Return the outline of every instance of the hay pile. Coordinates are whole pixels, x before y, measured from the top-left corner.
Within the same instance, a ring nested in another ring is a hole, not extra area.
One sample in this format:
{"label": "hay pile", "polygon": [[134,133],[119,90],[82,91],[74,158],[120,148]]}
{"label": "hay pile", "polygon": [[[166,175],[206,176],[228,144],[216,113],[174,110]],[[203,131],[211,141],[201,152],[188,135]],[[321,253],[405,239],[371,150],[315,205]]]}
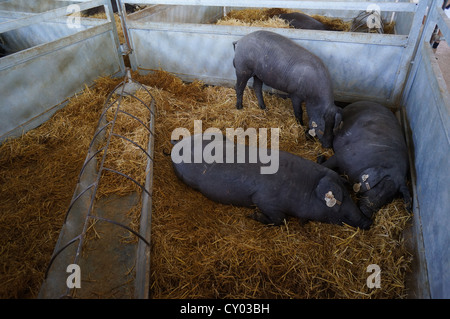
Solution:
{"label": "hay pile", "polygon": [[[249,26],[256,27],[288,28],[293,28],[284,20],[279,18],[278,15],[283,13],[302,12],[298,10],[285,9],[277,8],[261,9],[247,8],[249,9],[236,10],[232,10],[222,19],[218,20],[216,24],[223,25]],[[353,21],[345,21],[339,18],[335,18],[318,15],[311,15],[311,17],[326,25],[331,30],[349,32]],[[393,22],[384,24],[384,34],[394,34],[394,30],[395,22]]]}
{"label": "hay pile", "polygon": [[[200,81],[187,84],[166,72],[160,71],[146,76],[132,75],[135,80],[153,87],[151,92],[156,101],[156,134],[155,138],[150,297],[156,298],[405,298],[404,277],[409,268],[411,256],[404,247],[402,232],[407,226],[410,218],[401,200],[396,200],[379,211],[373,226],[369,231],[314,222],[301,226],[296,219],[289,219],[283,227],[265,226],[247,217],[253,209],[233,207],[212,202],[177,179],[172,169],[170,156],[164,154],[171,150],[170,136],[175,127],[184,127],[193,132],[193,120],[203,120],[203,128],[216,127],[222,130],[229,127],[280,128],[280,148],[313,160],[320,154],[331,155],[332,151],[322,149],[319,142],[306,140],[304,130],[296,123],[290,100],[265,94],[267,110],[260,110],[253,92],[247,89],[244,95],[244,110],[235,109],[235,89],[205,86]],[[0,297],[36,297],[60,229],[63,217],[72,196],[77,177],[98,121],[105,97],[120,80],[104,78],[98,81],[95,87],[72,99],[71,103],[46,123],[20,138],[3,144],[0,149],[0,176],[2,184],[0,203],[0,224],[3,234],[0,244],[2,248]],[[381,289],[369,289],[366,285],[367,274],[366,269],[369,264],[378,264],[381,269]],[[120,161],[125,150],[117,148]],[[122,186],[107,182],[111,188]]]}

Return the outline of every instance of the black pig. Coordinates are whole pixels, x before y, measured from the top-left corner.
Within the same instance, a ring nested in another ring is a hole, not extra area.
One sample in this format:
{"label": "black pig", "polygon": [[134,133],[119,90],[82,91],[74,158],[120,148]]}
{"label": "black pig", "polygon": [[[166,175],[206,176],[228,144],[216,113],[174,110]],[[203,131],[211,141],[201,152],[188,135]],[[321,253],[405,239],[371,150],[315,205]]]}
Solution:
{"label": "black pig", "polygon": [[[251,217],[263,223],[281,225],[287,215],[295,216],[303,221],[312,220],[328,223],[339,224],[345,223],[352,226],[368,229],[373,221],[363,215],[351,198],[340,176],[335,172],[318,164],[287,152],[280,151],[277,157],[279,164],[277,171],[271,174],[261,174],[261,168],[263,164],[262,160],[250,161],[248,156],[254,152],[274,152],[274,150],[245,146],[242,154],[238,154],[239,150],[234,143],[218,132],[213,140],[211,135],[199,134],[184,138],[173,146],[171,153],[173,165],[176,175],[186,184],[199,191],[208,198],[218,203],[258,208]],[[204,158],[200,161],[195,162],[194,152],[205,152],[206,149],[214,149],[216,154],[221,154],[219,161],[212,162]],[[234,151],[234,163],[226,162],[226,152]],[[181,161],[180,156],[184,156],[185,160]],[[212,143],[217,143],[212,148]]]}
{"label": "black pig", "polygon": [[280,14],[279,17],[280,18],[288,22],[290,26],[291,26],[297,29],[301,29],[322,30],[329,30],[329,29],[326,25],[306,14],[298,12],[294,12],[292,13],[288,13]]}
{"label": "black pig", "polygon": [[384,205],[390,202],[399,191],[402,195],[409,210],[411,199],[409,190],[406,184],[406,177],[409,167],[408,152],[402,130],[395,116],[388,108],[376,103],[365,101],[361,101],[346,106],[343,111],[343,126],[335,135],[333,143],[334,155],[322,164],[328,168],[337,169],[339,173],[347,175],[353,186],[354,191],[359,193],[361,198],[359,205],[362,212],[370,218],[374,213]]}
{"label": "black pig", "polygon": [[254,82],[254,89],[261,109],[265,109],[265,104],[263,99],[262,88],[263,83],[278,90],[288,93],[292,101],[295,115],[301,125],[303,125],[301,104],[305,101],[309,120],[309,133],[313,136],[317,135],[324,147],[332,147],[333,131],[340,127],[342,110],[334,104],[333,91],[330,76],[326,67],[318,57],[289,39],[276,33],[267,31],[256,31],[245,36],[235,43],[235,56],[233,62],[236,71],[237,81],[235,86],[237,98],[236,108],[241,109],[244,90],[249,79],[253,76]]}

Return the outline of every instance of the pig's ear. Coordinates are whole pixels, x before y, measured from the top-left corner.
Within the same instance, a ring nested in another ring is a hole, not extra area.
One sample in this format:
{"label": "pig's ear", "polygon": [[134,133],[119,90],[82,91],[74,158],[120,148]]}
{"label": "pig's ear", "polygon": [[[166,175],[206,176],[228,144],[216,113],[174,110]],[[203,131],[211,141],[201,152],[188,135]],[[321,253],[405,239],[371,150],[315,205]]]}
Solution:
{"label": "pig's ear", "polygon": [[361,172],[358,178],[358,182],[353,185],[353,190],[356,192],[364,192],[369,190],[375,186],[386,176],[383,168],[379,167],[373,167],[364,170]]}
{"label": "pig's ear", "polygon": [[316,188],[315,193],[318,199],[331,208],[342,203],[343,199],[343,194],[342,187],[335,182],[329,177],[325,175],[319,182]]}
{"label": "pig's ear", "polygon": [[337,106],[337,110],[335,114],[334,125],[333,132],[335,135],[337,131],[341,128],[343,123],[342,118],[342,109],[338,107]]}

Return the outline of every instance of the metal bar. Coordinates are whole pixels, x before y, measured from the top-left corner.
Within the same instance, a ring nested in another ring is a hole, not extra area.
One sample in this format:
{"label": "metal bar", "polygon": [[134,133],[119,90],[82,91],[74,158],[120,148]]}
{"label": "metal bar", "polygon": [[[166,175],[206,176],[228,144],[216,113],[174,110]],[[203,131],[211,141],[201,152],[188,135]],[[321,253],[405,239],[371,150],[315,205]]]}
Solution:
{"label": "metal bar", "polygon": [[220,6],[243,7],[251,7],[270,8],[275,7],[297,9],[315,9],[338,10],[361,10],[365,11],[369,5],[375,5],[379,6],[381,11],[412,12],[416,11],[417,4],[413,3],[403,2],[349,2],[309,1],[287,0],[281,0],[277,1],[271,0],[248,0],[244,1],[238,0],[224,0],[219,2],[215,0],[121,0],[125,3],[144,5],[158,4],[169,5],[185,5],[208,6]]}
{"label": "metal bar", "polygon": [[[104,118],[107,112],[121,97],[119,94],[118,97],[110,103],[105,106],[99,118],[98,122],[97,127],[100,127],[100,124]],[[108,102],[109,102],[116,90],[122,86],[124,82],[121,82],[110,92],[105,100],[105,105],[107,101]],[[106,126],[113,123],[113,121],[108,121],[104,126],[97,130],[98,133],[103,130]],[[96,137],[97,133],[96,134],[90,144],[89,148],[92,146]],[[123,87],[122,90],[123,92]]]}
{"label": "metal bar", "polygon": [[[68,6],[56,9],[30,16],[0,23],[0,33],[2,33],[19,28],[38,23],[47,21],[56,18],[60,16],[65,16],[68,12],[67,13]],[[105,0],[93,0],[90,2],[82,3],[78,4],[81,11],[84,10],[102,5],[108,5]]]}
{"label": "metal bar", "polygon": [[152,134],[154,134],[149,130],[151,129],[140,120],[140,119],[133,115],[125,111],[121,110],[120,111],[120,112],[129,116],[136,120],[143,126]]}
{"label": "metal bar", "polygon": [[421,43],[418,43],[421,45],[430,41],[434,31],[435,31],[438,21],[437,15],[438,15],[436,4],[436,2],[443,2],[440,0],[429,0],[429,9],[424,24],[423,33],[421,39]]}
{"label": "metal bar", "polygon": [[106,149],[104,148],[105,147],[101,148],[95,152],[86,160],[81,169],[78,178],[78,182],[80,182],[81,177],[85,169],[91,160],[98,154],[102,151]]}
{"label": "metal bar", "polygon": [[[37,58],[46,54],[56,51],[87,39],[110,31],[109,23],[104,23],[104,24],[92,27],[88,29],[80,31],[72,35],[67,36],[52,42],[39,45],[29,50],[25,50],[18,52],[13,55],[6,56],[0,59],[0,71]],[[38,55],[35,51],[39,51]]]}
{"label": "metal bar", "polygon": [[[151,115],[154,116],[154,114],[152,110],[139,98],[133,94],[127,93],[129,92],[124,92],[124,94],[132,97],[136,99],[142,103],[150,112]],[[153,97],[144,86],[141,85],[142,88],[146,89],[148,93],[152,98],[153,101]],[[135,83],[138,83],[136,82],[132,81]]]}
{"label": "metal bar", "polygon": [[77,236],[71,240],[56,252],[52,257],[46,270],[44,278],[46,279],[48,275],[49,269],[50,271],[51,266],[58,255],[63,251],[69,246],[76,241],[79,240],[81,235],[79,235]]}
{"label": "metal bar", "polygon": [[[416,74],[422,61],[424,52],[423,47],[425,45],[430,45],[429,43],[431,36],[434,31],[436,24],[436,9],[437,9],[435,0],[422,0],[427,7],[429,8],[425,19],[423,23],[424,25],[422,29],[421,33],[417,41],[413,61],[411,61],[412,67],[411,67],[407,76],[402,95],[402,99],[405,100],[409,95],[411,89],[415,80]],[[441,3],[443,1],[436,1]]]}
{"label": "metal bar", "polygon": [[89,148],[91,148],[95,141],[98,135],[103,132],[103,130],[109,125],[113,123],[111,122],[107,122],[104,126],[97,130],[89,146]]}
{"label": "metal bar", "polygon": [[69,206],[64,219],[64,223],[66,223],[68,215],[69,215],[70,211],[77,200],[83,195],[90,189],[96,185],[96,182],[95,182],[91,184],[78,194],[71,202]]}
{"label": "metal bar", "polygon": [[437,14],[437,19],[438,27],[444,36],[444,38],[447,40],[445,41],[450,41],[450,20],[444,12],[444,11],[439,8],[440,9],[436,8],[434,9],[437,10],[438,16]]}
{"label": "metal bar", "polygon": [[[99,123],[102,119],[102,118],[106,113],[109,109],[110,108],[119,100],[120,96],[119,94],[118,97],[114,100],[108,105],[106,107],[103,111],[99,119]],[[112,96],[115,92],[124,82],[122,82],[114,88],[112,92],[110,92],[105,101],[109,101],[110,100]]]}
{"label": "metal bar", "polygon": [[122,27],[124,36],[126,43],[126,51],[121,53],[124,55],[128,55],[133,52],[133,48],[129,34],[127,25],[126,20],[126,12],[125,5],[123,2],[122,4],[120,0],[113,0],[111,1],[116,1],[116,4]]}
{"label": "metal bar", "polygon": [[[334,32],[315,30],[281,29],[280,28],[264,28],[264,29],[283,34],[285,36],[299,40],[324,41],[350,43],[357,43],[375,45],[381,45],[405,47],[408,42],[408,35],[398,35],[367,33],[362,33],[344,32]],[[243,36],[254,31],[256,27],[218,25],[185,23],[181,24],[174,24],[162,22],[136,21],[129,21],[130,29],[150,31],[157,31],[180,32],[221,35],[230,36]]]}
{"label": "metal bar", "polygon": [[127,141],[138,147],[141,151],[145,153],[145,154],[149,159],[153,160],[153,159],[149,153],[142,147],[138,144],[130,139],[124,136],[114,133],[111,135],[118,137]]}
{"label": "metal bar", "polygon": [[109,219],[103,217],[90,215],[88,218],[91,218],[105,221],[110,223],[121,227],[129,231],[135,235],[140,239],[147,245],[150,245],[150,243],[141,235],[127,226],[113,220]]}
{"label": "metal bar", "polygon": [[113,169],[105,167],[103,167],[103,170],[110,171],[117,174],[122,176],[132,181],[133,182],[143,190],[147,195],[151,196],[151,193],[142,185],[134,179],[131,177],[125,174]]}
{"label": "metal bar", "polygon": [[411,63],[417,51],[418,45],[418,41],[421,36],[423,18],[426,14],[427,10],[427,1],[423,0],[419,2],[419,6],[416,13],[415,13],[405,49],[403,52],[401,60],[399,64],[394,85],[394,89],[392,92],[390,99],[396,104],[400,103],[401,94],[405,87],[405,82],[409,73],[411,69]]}
{"label": "metal bar", "polygon": [[113,32],[113,38],[116,48],[117,55],[119,59],[120,63],[120,67],[123,75],[125,71],[125,65],[121,48],[117,27],[115,22],[114,13],[112,9],[112,6],[108,4],[105,8],[105,12],[109,22],[110,20]]}
{"label": "metal bar", "polygon": [[[136,270],[135,289],[135,298],[149,298],[150,268],[150,247],[139,242],[137,250]],[[140,231],[148,240],[150,243],[151,235],[151,229],[152,197],[145,194],[142,199],[142,204],[140,220]],[[154,156],[154,141],[155,117],[152,115],[149,121],[150,132],[152,133],[149,137],[147,149],[150,154]],[[146,170],[147,174],[145,184],[145,189],[152,189],[153,183],[153,161],[148,159]],[[142,85],[144,88],[152,98],[151,105],[150,103],[151,114],[155,113],[155,100],[148,90]]]}

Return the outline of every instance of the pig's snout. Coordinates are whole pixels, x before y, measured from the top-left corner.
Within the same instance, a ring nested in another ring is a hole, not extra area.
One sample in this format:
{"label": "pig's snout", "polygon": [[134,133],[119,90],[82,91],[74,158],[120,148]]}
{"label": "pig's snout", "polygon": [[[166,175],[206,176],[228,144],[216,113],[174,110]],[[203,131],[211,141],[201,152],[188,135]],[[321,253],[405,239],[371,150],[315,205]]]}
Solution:
{"label": "pig's snout", "polygon": [[357,227],[363,229],[369,229],[373,222],[371,218],[370,217],[365,215],[364,212],[359,209],[353,201],[349,198],[347,198],[344,203],[343,210],[344,208],[344,218],[343,222],[353,227]]}
{"label": "pig's snout", "polygon": [[359,228],[366,230],[370,228],[370,227],[373,223],[373,221],[372,220],[368,218],[365,218],[361,221]]}

